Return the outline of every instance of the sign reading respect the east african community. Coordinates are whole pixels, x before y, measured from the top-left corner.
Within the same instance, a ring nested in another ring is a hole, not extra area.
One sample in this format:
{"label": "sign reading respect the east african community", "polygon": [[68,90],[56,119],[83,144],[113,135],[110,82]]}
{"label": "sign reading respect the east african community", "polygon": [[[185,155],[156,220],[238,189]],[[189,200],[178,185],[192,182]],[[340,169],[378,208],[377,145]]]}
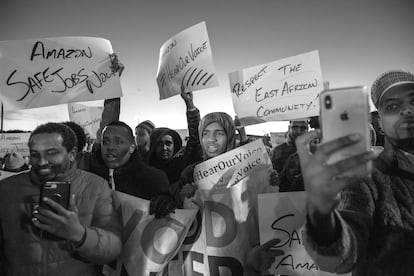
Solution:
{"label": "sign reading respect the east african community", "polygon": [[68,109],[70,121],[74,122],[80,125],[84,130],[91,138],[96,139],[97,132],[100,126],[101,119],[103,110],[103,107],[95,106],[87,106],[82,104],[74,103],[68,103]]}
{"label": "sign reading respect the east african community", "polygon": [[132,275],[162,275],[161,271],[176,254],[180,248],[194,220],[197,210],[195,209],[177,209],[171,214],[163,218],[155,219],[154,215],[149,215],[149,201],[117,191],[114,197],[114,204],[116,209],[121,211],[121,216],[123,228],[123,249],[120,255],[116,261],[104,266],[104,274],[109,276]]}
{"label": "sign reading respect the east african community", "polygon": [[0,97],[4,104],[5,110],[26,109],[75,102],[89,101],[120,97],[122,94],[119,76],[111,70],[111,60],[109,54],[113,53],[110,41],[101,38],[81,37],[57,37],[14,41],[0,41]]}
{"label": "sign reading respect the east african community", "polygon": [[[172,276],[193,275],[214,276],[237,275],[244,275],[245,267],[245,255],[253,246],[259,243],[259,231],[257,223],[257,197],[258,193],[275,192],[275,187],[269,185],[269,173],[273,168],[262,140],[258,140],[206,161],[197,166],[194,173],[195,184],[198,188],[192,198],[184,201],[184,206],[193,204],[199,208],[196,218],[177,256],[171,260],[168,266],[168,275]],[[225,175],[228,170],[232,175]]]}
{"label": "sign reading respect the east african community", "polygon": [[237,115],[243,125],[247,125],[256,124],[268,121],[276,121],[298,119],[319,115],[319,94],[323,89],[323,84],[318,50],[310,52],[291,57],[265,64],[255,66],[239,71],[229,73],[230,86],[234,108]]}
{"label": "sign reading respect the east african community", "polygon": [[0,157],[4,157],[7,153],[17,152],[24,157],[30,155],[29,151],[28,142],[30,135],[30,133],[0,133]]}
{"label": "sign reading respect the east african community", "polygon": [[210,43],[205,22],[201,22],[177,34],[165,42],[160,49],[158,69],[156,77],[161,100],[181,93],[181,85],[183,85],[186,92],[199,90],[218,86],[218,80],[213,61]]}
{"label": "sign reading respect the east african community", "polygon": [[[275,261],[271,266],[271,275],[314,276],[329,276],[337,275],[320,270],[318,267],[307,253],[303,244],[303,229],[306,213],[305,207],[306,201],[306,197],[305,192],[284,192],[282,193],[274,193],[260,194],[258,200],[259,204],[258,209],[259,216],[260,242],[262,244],[274,238],[280,239],[280,243],[274,247],[284,251],[284,255],[276,257]],[[345,275],[350,276],[350,274]]]}

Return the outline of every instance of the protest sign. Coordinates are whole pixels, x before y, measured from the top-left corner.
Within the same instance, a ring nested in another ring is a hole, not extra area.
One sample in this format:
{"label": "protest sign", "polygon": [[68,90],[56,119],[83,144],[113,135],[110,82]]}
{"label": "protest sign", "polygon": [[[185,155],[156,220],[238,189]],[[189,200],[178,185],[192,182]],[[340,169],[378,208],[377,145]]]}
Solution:
{"label": "protest sign", "polygon": [[323,84],[318,50],[306,53],[265,64],[259,65],[235,72],[229,73],[230,88],[232,95],[232,99],[235,111],[240,121],[244,125],[248,125],[260,123],[268,121],[275,121],[297,119],[319,115],[319,94],[323,89]]}
{"label": "protest sign", "polygon": [[65,103],[88,101],[120,97],[122,95],[119,77],[117,73],[113,73],[111,69],[111,60],[109,56],[113,51],[109,41],[101,38],[81,37],[57,37],[14,41],[0,41],[0,96],[4,104],[5,110],[26,109]]}
{"label": "protest sign", "polygon": [[153,215],[149,215],[149,201],[117,191],[114,200],[115,208],[121,213],[123,228],[123,250],[118,260],[108,265],[104,265],[104,274],[109,276],[140,275],[161,275],[163,269],[168,262],[175,256],[188,232],[197,212],[196,209],[185,210],[176,208],[175,212],[163,218],[155,219]]}
{"label": "protest sign", "polygon": [[73,103],[68,104],[68,109],[70,121],[74,122],[80,125],[84,130],[91,138],[96,139],[97,132],[100,126],[101,119],[102,115],[103,107],[90,107],[85,105]]}
{"label": "protest sign", "polygon": [[274,276],[278,274],[296,276],[322,276],[337,275],[320,270],[305,250],[303,243],[303,229],[306,213],[305,207],[306,201],[306,197],[305,192],[285,192],[281,193],[276,193],[260,194],[258,198],[259,225],[260,231],[260,243],[262,244],[271,239],[276,238],[282,240],[276,247],[284,251],[284,255],[276,257],[275,261],[272,265],[270,271]]}
{"label": "protest sign", "polygon": [[[197,189],[194,197],[184,202],[200,207],[196,219],[177,256],[168,265],[168,272],[170,276],[187,275],[219,276],[232,275],[243,275],[245,270],[245,255],[251,248],[259,242],[259,235],[257,223],[257,197],[258,193],[274,192],[276,188],[269,185],[269,172],[271,165],[268,155],[261,140],[258,140],[201,163],[195,171]],[[243,177],[236,181],[234,176],[241,172],[236,168],[247,168]],[[217,173],[214,167],[221,162],[227,163],[227,167],[220,170],[220,165],[217,165]],[[230,170],[232,175],[224,176]],[[205,171],[212,172],[208,175],[204,175]],[[253,164],[252,160],[259,161]],[[252,149],[257,149],[253,153]],[[208,170],[213,167],[213,171]]]}
{"label": "protest sign", "polygon": [[24,157],[30,155],[28,144],[30,133],[0,133],[0,157],[2,157],[8,153],[15,152],[17,152]]}
{"label": "protest sign", "polygon": [[201,22],[179,33],[165,42],[160,49],[157,77],[156,76],[161,100],[181,93],[181,84],[183,84],[186,92],[199,90],[208,88],[218,86],[218,81],[217,76],[213,62],[211,49],[209,39],[205,22]]}

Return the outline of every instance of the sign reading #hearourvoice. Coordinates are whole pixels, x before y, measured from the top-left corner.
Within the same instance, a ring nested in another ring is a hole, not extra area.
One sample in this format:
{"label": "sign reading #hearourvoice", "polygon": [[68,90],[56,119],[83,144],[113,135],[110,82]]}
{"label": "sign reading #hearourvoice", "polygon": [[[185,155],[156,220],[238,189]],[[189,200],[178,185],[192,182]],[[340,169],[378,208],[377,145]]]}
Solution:
{"label": "sign reading #hearourvoice", "polygon": [[218,80],[213,61],[210,43],[205,22],[201,22],[179,33],[165,42],[160,49],[158,70],[157,71],[157,82],[161,99],[168,98],[181,93],[181,85],[183,84],[186,92],[199,90],[218,86]]}
{"label": "sign reading #hearourvoice", "polygon": [[271,164],[271,162],[265,146],[262,140],[260,139],[236,148],[230,151],[217,156],[197,165],[194,170],[194,179],[199,189],[207,190],[216,187],[225,186],[228,188],[234,186],[251,173],[255,169],[261,167],[261,165],[266,165]]}
{"label": "sign reading #hearourvoice", "polygon": [[323,89],[323,84],[318,50],[313,51],[265,64],[259,65],[235,72],[229,73],[230,86],[234,108],[237,115],[243,125],[248,125],[260,123],[268,121],[277,121],[303,118],[318,115],[319,111],[319,94]]}
{"label": "sign reading #hearourvoice", "polygon": [[101,38],[81,37],[56,37],[48,38],[0,42],[0,93],[6,110],[26,109],[75,102],[98,100],[123,96],[118,74],[112,72],[109,54],[113,53],[110,41]]}

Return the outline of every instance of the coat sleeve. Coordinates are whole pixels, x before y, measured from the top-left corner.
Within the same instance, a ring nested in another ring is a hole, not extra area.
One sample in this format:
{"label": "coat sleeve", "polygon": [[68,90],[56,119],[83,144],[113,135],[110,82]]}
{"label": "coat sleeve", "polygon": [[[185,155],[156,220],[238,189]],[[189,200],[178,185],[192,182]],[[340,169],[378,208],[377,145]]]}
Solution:
{"label": "coat sleeve", "polygon": [[341,194],[341,201],[335,212],[335,216],[340,233],[337,240],[326,246],[319,245],[312,234],[316,231],[324,231],[318,227],[311,226],[308,218],[305,227],[304,245],[308,253],[318,266],[323,270],[340,274],[350,272],[356,265],[365,260],[367,247],[373,223],[373,217],[375,209],[375,199],[376,195],[372,181],[367,180],[362,183],[356,183],[343,190]]}
{"label": "coat sleeve", "polygon": [[198,127],[200,120],[200,112],[197,108],[196,110],[186,112],[187,120],[188,125],[189,137],[183,157],[185,161],[185,167],[193,163],[200,161],[202,158],[202,152],[199,138]]}
{"label": "coat sleeve", "polygon": [[83,244],[79,247],[75,249],[79,254],[81,256],[92,262],[99,264],[107,263],[115,259],[121,253],[122,247],[122,240],[121,236],[122,226],[113,204],[113,194],[106,184],[102,189],[95,204],[93,211],[91,223],[89,226],[86,226],[86,238]]}

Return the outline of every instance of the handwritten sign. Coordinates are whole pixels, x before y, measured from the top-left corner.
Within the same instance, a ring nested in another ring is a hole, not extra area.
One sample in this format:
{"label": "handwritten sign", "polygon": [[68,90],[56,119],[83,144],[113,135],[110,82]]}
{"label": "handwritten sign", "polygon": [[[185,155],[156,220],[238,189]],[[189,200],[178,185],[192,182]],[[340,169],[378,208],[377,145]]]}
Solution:
{"label": "handwritten sign", "polygon": [[[259,242],[259,231],[257,223],[257,195],[261,193],[275,192],[276,188],[269,185],[269,172],[272,168],[272,164],[267,164],[264,159],[260,159],[254,169],[246,165],[252,161],[252,156],[267,155],[266,150],[260,151],[262,141],[255,141],[238,153],[242,153],[239,159],[234,155],[237,151],[230,153],[235,159],[233,163],[229,163],[223,171],[231,171],[233,167],[246,168],[245,176],[234,182],[234,177],[222,178],[213,173],[196,179],[196,185],[200,188],[195,191],[195,196],[185,202],[184,206],[190,207],[192,203],[199,208],[196,218],[176,258],[170,261],[167,274],[171,276],[186,275],[222,276],[229,275],[244,275],[245,255],[251,248]],[[232,174],[238,175],[239,170],[235,169]],[[222,158],[223,162],[233,159]],[[208,165],[203,168],[213,168],[214,166]],[[250,151],[250,156],[243,156]],[[235,160],[242,160],[237,165]],[[208,184],[216,181],[216,185]],[[212,159],[220,160],[219,156]],[[258,152],[251,152],[255,148]],[[204,169],[198,171],[203,173]]]}
{"label": "handwritten sign", "polygon": [[269,165],[271,162],[263,141],[259,139],[215,157],[197,165],[194,170],[194,178],[197,184],[198,188],[206,190],[210,189],[214,186],[216,187],[226,185],[229,187],[233,186],[245,177],[259,165]]}
{"label": "handwritten sign", "polygon": [[7,153],[16,152],[20,153],[23,157],[31,155],[30,154],[28,144],[30,133],[0,133],[0,157],[4,157]]}
{"label": "handwritten sign", "polygon": [[179,33],[165,42],[160,49],[159,62],[157,73],[157,82],[161,100],[181,93],[181,84],[185,86],[185,91],[194,91],[208,88],[218,86],[218,80],[213,61],[209,39],[205,22],[201,22]]}
{"label": "handwritten sign", "polygon": [[112,276],[127,275],[158,275],[172,258],[176,255],[188,232],[198,210],[190,209],[191,210],[176,209],[175,212],[161,219],[155,219],[153,215],[149,215],[149,201],[117,191],[114,200],[115,208],[121,211],[122,215],[123,233],[123,250],[120,256],[116,262],[104,266],[104,274]]}
{"label": "handwritten sign", "polygon": [[275,262],[272,265],[270,271],[273,275],[278,274],[296,276],[321,276],[336,275],[325,271],[321,271],[308,254],[305,249],[303,243],[303,227],[305,220],[306,212],[305,208],[306,198],[305,192],[284,192],[282,193],[276,193],[260,194],[258,200],[259,204],[258,209],[259,216],[260,242],[262,244],[270,239],[277,238],[281,240],[277,247],[283,250],[285,254],[276,258]]}
{"label": "handwritten sign", "polygon": [[91,138],[96,139],[97,132],[100,126],[101,119],[103,110],[103,107],[92,107],[80,104],[74,103],[70,103],[72,104],[68,104],[68,109],[70,121],[74,122],[80,125],[84,130]]}
{"label": "handwritten sign", "polygon": [[0,92],[4,105],[5,110],[26,109],[65,103],[97,100],[122,96],[120,82],[118,74],[112,72],[110,68],[111,63],[109,55],[113,52],[109,41],[101,38],[75,37],[58,37],[16,41],[0,41]]}
{"label": "handwritten sign", "polygon": [[319,115],[319,94],[323,89],[323,84],[318,51],[313,51],[307,53],[291,57],[270,63],[256,66],[239,71],[229,73],[230,86],[234,108],[237,115],[243,125],[248,125],[260,123],[268,121],[275,121],[296,119]]}

